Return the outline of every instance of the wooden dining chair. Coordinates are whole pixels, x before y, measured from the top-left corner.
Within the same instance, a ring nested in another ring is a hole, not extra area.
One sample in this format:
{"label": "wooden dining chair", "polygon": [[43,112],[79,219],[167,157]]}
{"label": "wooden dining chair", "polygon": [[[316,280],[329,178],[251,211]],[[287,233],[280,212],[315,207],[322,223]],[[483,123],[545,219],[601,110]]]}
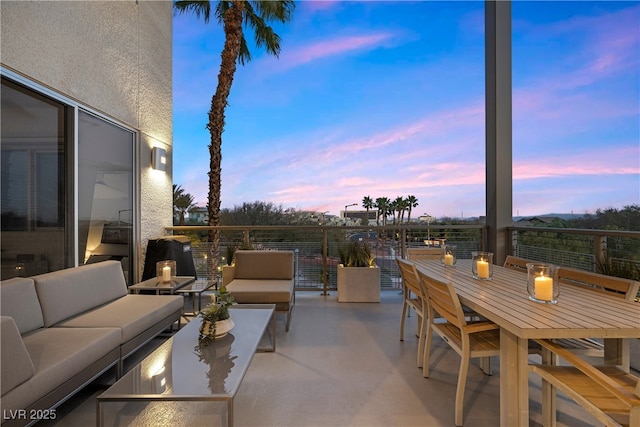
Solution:
{"label": "wooden dining chair", "polygon": [[[575,286],[579,287],[587,292],[601,293],[614,296],[632,301],[636,297],[640,283],[631,279],[625,279],[567,267],[558,267],[558,281],[560,285],[560,293],[563,286]],[[574,353],[582,356],[599,357],[604,357],[604,346],[601,342],[587,338],[568,338],[564,339],[555,339],[555,343]],[[540,347],[534,343],[529,347],[531,353],[540,353]],[[622,369],[628,372],[630,362],[628,357],[622,362]]]}
{"label": "wooden dining chair", "polygon": [[428,306],[426,340],[424,352],[423,373],[424,378],[429,377],[429,363],[430,349],[433,332],[437,334],[453,349],[460,355],[461,359],[458,377],[455,401],[455,426],[461,426],[463,421],[463,410],[464,394],[470,358],[482,358],[481,365],[488,366],[488,359],[492,356],[498,356],[500,352],[499,328],[495,323],[485,320],[475,322],[467,321],[460,301],[452,284],[439,281],[431,278],[418,270],[418,276],[426,289],[428,300]]}
{"label": "wooden dining chair", "polygon": [[403,305],[400,328],[400,341],[404,341],[404,332],[405,320],[408,314],[408,310],[414,309],[418,317],[416,334],[418,337],[417,364],[420,369],[423,365],[425,335],[426,329],[427,303],[426,296],[423,285],[418,277],[415,264],[410,261],[399,258],[395,258],[402,278]]}
{"label": "wooden dining chair", "polygon": [[420,248],[407,248],[406,253],[406,258],[410,260],[440,260],[442,253],[442,248],[426,248],[422,247]]}
{"label": "wooden dining chair", "polygon": [[517,271],[527,273],[527,263],[536,262],[528,259],[518,257],[511,255],[507,255],[507,256],[503,265],[506,268]]}
{"label": "wooden dining chair", "polygon": [[542,377],[542,399],[543,425],[555,425],[556,410],[555,405],[556,389],[560,390],[574,401],[587,410],[597,419],[606,426],[621,426],[640,427],[640,378],[611,365],[603,366],[594,366],[565,348],[550,340],[535,340],[542,348],[556,356],[565,359],[570,365],[557,366],[553,364],[530,364],[529,370]]}
{"label": "wooden dining chair", "polygon": [[[640,282],[630,279],[620,278],[568,267],[560,267],[558,270],[558,281],[562,290],[562,286],[577,286],[587,291],[612,295],[632,301],[637,295]],[[587,356],[604,357],[604,345],[600,342],[587,338],[573,339],[557,339],[556,343],[573,352],[582,356]],[[623,369],[629,372],[629,362],[628,357],[623,363]]]}

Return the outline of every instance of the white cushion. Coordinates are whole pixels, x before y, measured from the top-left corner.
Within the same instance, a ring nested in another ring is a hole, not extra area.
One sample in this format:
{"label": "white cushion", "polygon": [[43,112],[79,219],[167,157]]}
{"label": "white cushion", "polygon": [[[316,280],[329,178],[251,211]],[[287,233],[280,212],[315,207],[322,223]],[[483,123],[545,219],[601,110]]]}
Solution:
{"label": "white cushion", "polygon": [[41,304],[45,327],[49,327],[80,314],[126,295],[128,292],[121,263],[117,261],[105,261],[97,263],[33,276],[36,286],[36,290]]}
{"label": "white cushion", "polygon": [[34,281],[30,278],[19,278],[14,278],[2,281],[0,285],[0,296],[1,312],[3,316],[9,316],[13,318],[21,334],[24,334],[44,326],[41,306],[36,291]]}

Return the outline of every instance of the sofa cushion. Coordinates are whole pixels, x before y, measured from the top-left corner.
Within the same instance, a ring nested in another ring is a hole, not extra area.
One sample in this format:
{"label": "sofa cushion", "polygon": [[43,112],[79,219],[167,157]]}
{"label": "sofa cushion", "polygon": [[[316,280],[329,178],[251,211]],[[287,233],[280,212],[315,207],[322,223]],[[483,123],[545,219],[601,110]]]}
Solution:
{"label": "sofa cushion", "polygon": [[235,271],[234,278],[239,279],[293,279],[294,275],[293,260],[293,251],[266,251],[240,250],[235,253]]}
{"label": "sofa cushion", "polygon": [[[24,343],[33,363],[35,374],[30,380],[21,384],[3,396],[1,400],[2,410],[9,410],[24,409],[56,388],[73,376],[79,373],[111,352],[119,346],[120,332],[117,328],[61,328],[54,327],[40,329],[23,337]],[[3,365],[7,362],[3,359]]]}
{"label": "sofa cushion", "polygon": [[49,327],[70,318],[123,296],[127,294],[127,288],[120,261],[104,261],[101,262],[39,275],[33,276],[36,286],[36,290],[41,304],[45,327]]}
{"label": "sofa cushion", "polygon": [[130,294],[97,308],[62,322],[55,326],[60,327],[90,328],[103,326],[121,328],[120,343],[125,343],[172,314],[182,310],[183,306],[183,296],[167,295],[134,295]]}
{"label": "sofa cushion", "polygon": [[1,372],[0,381],[1,395],[3,396],[8,392],[29,379],[34,375],[35,369],[23,341],[20,333],[16,324],[12,318],[7,316],[2,316],[0,319],[0,334],[1,332],[0,359],[2,362],[0,368]]}
{"label": "sofa cushion", "polygon": [[228,291],[233,295],[235,301],[241,304],[245,303],[260,304],[265,304],[286,303],[290,302],[294,288],[294,284],[293,280],[262,280],[234,279],[227,287]]}
{"label": "sofa cushion", "polygon": [[24,334],[44,326],[41,306],[36,291],[34,281],[30,278],[16,278],[5,280],[0,283],[0,309],[3,316],[9,316],[13,318],[21,334]]}

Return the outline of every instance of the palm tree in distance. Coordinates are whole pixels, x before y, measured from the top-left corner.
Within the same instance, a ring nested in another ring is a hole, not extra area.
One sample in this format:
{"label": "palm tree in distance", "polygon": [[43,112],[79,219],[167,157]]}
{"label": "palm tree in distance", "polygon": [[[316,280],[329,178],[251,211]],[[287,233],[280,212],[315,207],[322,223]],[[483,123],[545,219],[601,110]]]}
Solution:
{"label": "palm tree in distance", "polygon": [[391,202],[389,198],[385,197],[381,197],[376,199],[375,207],[377,207],[378,211],[378,219],[377,221],[379,226],[379,220],[381,216],[383,223],[383,227],[387,222],[387,217],[390,212],[390,206]]}
{"label": "palm tree in distance", "polygon": [[179,225],[183,226],[185,219],[185,213],[189,211],[194,207],[194,197],[190,194],[185,192],[185,190],[179,185],[173,184],[173,197],[174,213],[179,213]]}
{"label": "palm tree in distance", "polygon": [[369,213],[370,209],[374,207],[374,203],[373,199],[369,196],[365,196],[362,201],[362,205],[366,210],[366,221],[367,221],[366,225],[368,225],[369,217]]}
{"label": "palm tree in distance", "polygon": [[[207,127],[210,133],[211,142],[209,146],[210,159],[208,205],[209,226],[220,226],[222,138],[225,122],[225,112],[238,61],[242,65],[251,60],[251,55],[244,34],[243,27],[253,30],[255,43],[258,48],[264,48],[267,53],[279,57],[281,38],[274,32],[269,23],[274,22],[290,22],[296,2],[289,0],[275,1],[202,1],[174,0],[173,9],[176,14],[191,12],[208,23],[213,9],[216,19],[224,28],[225,40],[221,55],[221,61],[216,91],[212,98]],[[219,255],[219,229],[209,230],[210,247],[207,262],[209,275],[213,276]]]}
{"label": "palm tree in distance", "polygon": [[418,206],[418,200],[414,195],[410,195],[406,197],[407,209],[407,222],[411,222],[410,221],[412,209]]}

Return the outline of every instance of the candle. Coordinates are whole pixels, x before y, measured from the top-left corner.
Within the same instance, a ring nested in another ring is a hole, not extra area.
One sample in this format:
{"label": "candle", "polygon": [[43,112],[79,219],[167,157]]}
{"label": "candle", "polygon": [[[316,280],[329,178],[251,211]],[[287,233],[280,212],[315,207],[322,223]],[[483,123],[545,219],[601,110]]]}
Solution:
{"label": "candle", "polygon": [[448,253],[444,255],[444,264],[450,266],[452,266],[454,261],[454,258],[452,254]]}
{"label": "candle", "polygon": [[489,277],[489,265],[487,261],[482,260],[478,260],[476,264],[477,271],[477,275],[479,278],[488,279]]}
{"label": "candle", "polygon": [[536,299],[546,301],[553,301],[553,278],[544,276],[540,276],[535,278],[534,283],[534,294]]}
{"label": "candle", "polygon": [[162,269],[162,280],[163,282],[167,282],[171,281],[171,267],[169,266],[164,266]]}

